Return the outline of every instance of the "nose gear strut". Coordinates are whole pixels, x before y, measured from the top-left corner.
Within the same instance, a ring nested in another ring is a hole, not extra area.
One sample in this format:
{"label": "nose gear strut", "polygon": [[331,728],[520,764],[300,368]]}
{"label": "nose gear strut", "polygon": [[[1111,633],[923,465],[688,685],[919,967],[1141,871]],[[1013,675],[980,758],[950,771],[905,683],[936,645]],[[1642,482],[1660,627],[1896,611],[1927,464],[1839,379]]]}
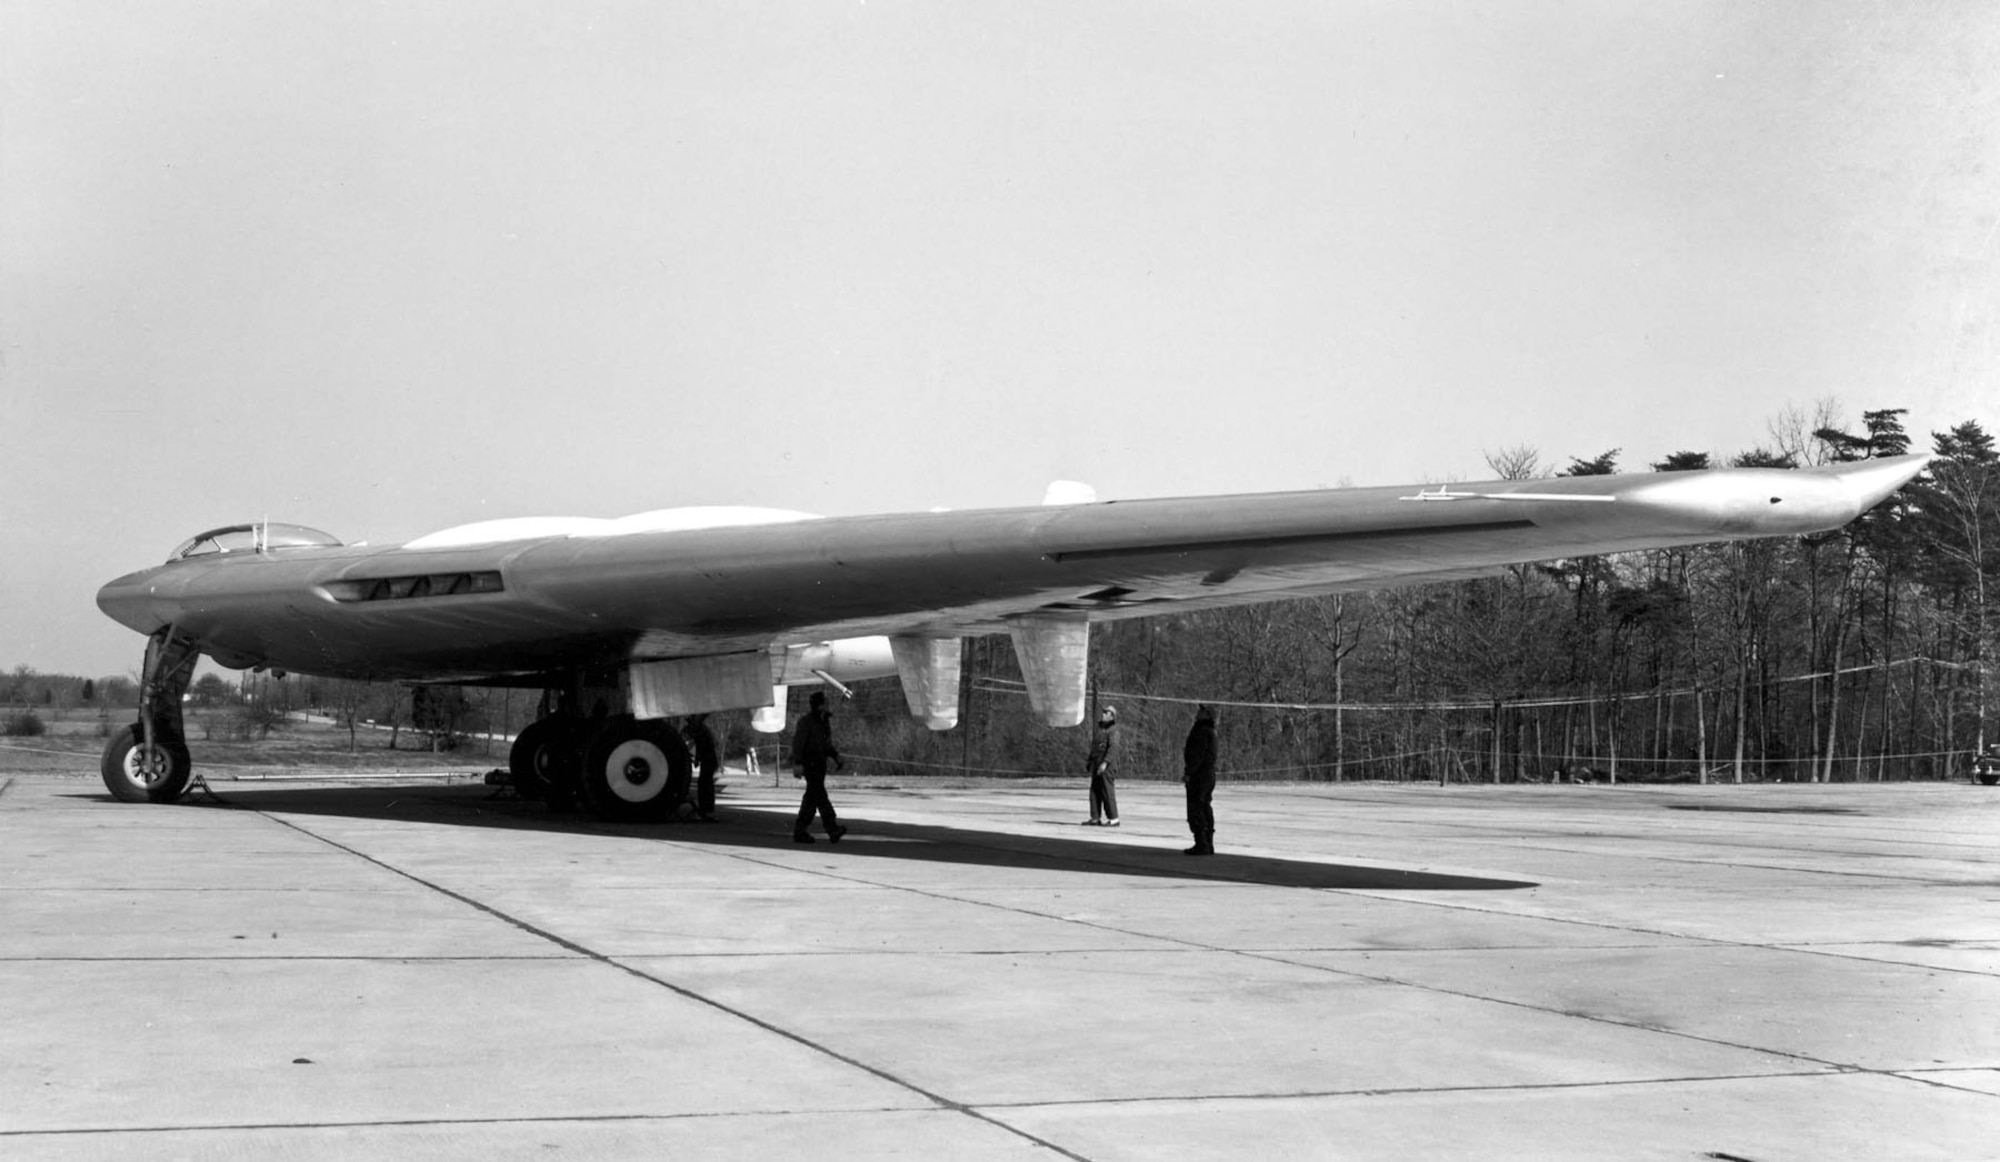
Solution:
{"label": "nose gear strut", "polygon": [[201,652],[197,643],[170,625],[149,636],[141,677],[138,721],[114,734],[105,747],[100,770],[108,791],[117,799],[130,802],[174,802],[187,788],[192,762],[184,740],[183,700]]}

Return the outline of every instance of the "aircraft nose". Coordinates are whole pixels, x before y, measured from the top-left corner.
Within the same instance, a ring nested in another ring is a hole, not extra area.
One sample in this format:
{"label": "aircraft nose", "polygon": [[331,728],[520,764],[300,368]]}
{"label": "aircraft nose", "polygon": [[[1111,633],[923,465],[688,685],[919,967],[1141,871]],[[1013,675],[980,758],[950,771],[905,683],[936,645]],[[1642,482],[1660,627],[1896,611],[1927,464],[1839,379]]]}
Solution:
{"label": "aircraft nose", "polygon": [[165,622],[154,612],[154,601],[150,580],[153,570],[145,570],[120,577],[102,586],[97,593],[96,602],[101,611],[112,619],[143,634],[151,634]]}

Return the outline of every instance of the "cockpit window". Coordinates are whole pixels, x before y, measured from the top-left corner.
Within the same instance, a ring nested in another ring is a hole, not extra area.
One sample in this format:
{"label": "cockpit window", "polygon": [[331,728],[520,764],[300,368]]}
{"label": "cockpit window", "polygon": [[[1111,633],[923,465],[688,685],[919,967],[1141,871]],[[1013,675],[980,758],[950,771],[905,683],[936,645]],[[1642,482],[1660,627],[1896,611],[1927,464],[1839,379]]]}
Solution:
{"label": "cockpit window", "polygon": [[169,562],[213,554],[284,550],[305,547],[338,547],[343,543],[326,532],[299,525],[262,522],[255,524],[232,525],[204,532],[182,543],[168,558]]}

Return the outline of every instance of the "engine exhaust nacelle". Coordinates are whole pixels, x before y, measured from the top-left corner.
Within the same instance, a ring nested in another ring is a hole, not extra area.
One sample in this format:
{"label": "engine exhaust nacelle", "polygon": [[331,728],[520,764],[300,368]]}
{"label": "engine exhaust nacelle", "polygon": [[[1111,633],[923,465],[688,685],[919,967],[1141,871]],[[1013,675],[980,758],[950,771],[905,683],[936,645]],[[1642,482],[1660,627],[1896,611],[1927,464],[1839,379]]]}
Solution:
{"label": "engine exhaust nacelle", "polygon": [[843,685],[854,681],[894,676],[897,672],[893,651],[887,636],[835,640],[784,647],[782,654],[773,649],[772,662],[772,683],[784,686],[831,682]]}
{"label": "engine exhaust nacelle", "polygon": [[773,690],[771,704],[753,711],[752,728],[763,733],[779,733],[787,728],[789,687],[796,684],[829,687],[843,697],[851,697],[848,682],[891,676],[899,676],[911,714],[936,731],[956,725],[961,646],[959,639],[897,638],[876,636],[788,646],[771,652]]}
{"label": "engine exhaust nacelle", "polygon": [[882,636],[835,640],[773,648],[770,657],[773,690],[771,704],[754,710],[751,725],[758,732],[776,734],[788,729],[788,688],[793,685],[829,686],[842,697],[851,697],[846,684],[856,681],[893,676],[898,670],[888,637]]}

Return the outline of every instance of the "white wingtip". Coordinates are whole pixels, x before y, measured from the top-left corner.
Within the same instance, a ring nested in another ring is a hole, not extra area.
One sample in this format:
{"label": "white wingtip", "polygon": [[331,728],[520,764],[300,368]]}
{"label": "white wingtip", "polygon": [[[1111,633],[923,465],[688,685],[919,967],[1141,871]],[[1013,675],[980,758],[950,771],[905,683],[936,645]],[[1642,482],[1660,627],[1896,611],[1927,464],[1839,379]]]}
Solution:
{"label": "white wingtip", "polygon": [[1057,480],[1049,484],[1042,501],[1043,505],[1068,505],[1094,503],[1097,499],[1096,490],[1091,486],[1082,482],[1063,480]]}

